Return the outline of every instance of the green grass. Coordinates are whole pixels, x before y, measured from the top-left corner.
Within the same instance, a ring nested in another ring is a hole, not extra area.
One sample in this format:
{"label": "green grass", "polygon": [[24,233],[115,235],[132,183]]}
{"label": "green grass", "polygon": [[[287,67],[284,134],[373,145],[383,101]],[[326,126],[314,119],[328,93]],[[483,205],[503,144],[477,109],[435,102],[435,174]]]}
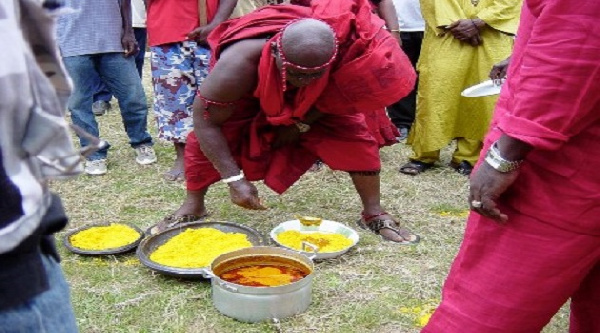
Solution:
{"label": "green grass", "polygon": [[[410,149],[402,144],[382,149],[382,200],[387,210],[402,219],[406,225],[422,236],[421,244],[415,247],[403,247],[380,241],[376,235],[359,230],[361,240],[355,248],[343,256],[316,264],[312,304],[306,312],[274,323],[247,324],[235,321],[218,313],[211,303],[209,282],[203,281],[188,281],[159,275],[142,266],[133,254],[92,258],[69,253],[63,246],[59,246],[63,259],[62,263],[72,289],[72,298],[81,332],[244,332],[341,332],[418,332],[420,316],[439,302],[440,289],[462,237],[466,216],[467,179],[444,165],[449,159],[448,150],[443,153],[443,163],[417,178],[403,175],[396,170],[407,159]],[[102,136],[113,144],[109,154],[109,174],[98,177],[83,176],[64,182],[56,182],[51,185],[63,198],[70,220],[69,229],[96,222],[130,222],[144,229],[178,208],[185,195],[184,185],[163,180],[161,174],[169,168],[175,158],[172,145],[156,143],[159,163],[141,167],[134,162],[134,152],[128,145],[118,110],[109,114],[98,118]],[[319,172],[307,174],[281,197],[258,183],[263,201],[271,208],[266,211],[249,211],[230,204],[227,187],[219,183],[208,192],[207,203],[213,220],[232,221],[251,226],[266,235],[279,223],[294,218],[295,214],[313,215],[341,222],[354,227],[362,208],[347,174],[324,169]],[[567,332],[568,313],[564,307],[543,332],[550,333]],[[154,120],[149,116],[149,127],[154,137],[156,133]],[[145,76],[146,90],[150,94],[149,78]]]}

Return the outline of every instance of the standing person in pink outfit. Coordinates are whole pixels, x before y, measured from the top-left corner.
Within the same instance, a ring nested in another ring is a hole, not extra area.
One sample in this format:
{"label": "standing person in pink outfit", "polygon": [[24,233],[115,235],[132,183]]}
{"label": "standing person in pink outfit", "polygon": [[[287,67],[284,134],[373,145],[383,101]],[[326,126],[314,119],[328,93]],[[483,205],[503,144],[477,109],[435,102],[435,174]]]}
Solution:
{"label": "standing person in pink outfit", "polygon": [[596,0],[526,0],[522,11],[520,27],[507,77],[482,154],[482,161],[471,179],[470,204],[474,211],[469,218],[463,244],[453,264],[442,292],[442,302],[423,332],[499,333],[540,332],[565,302],[571,298],[570,332],[600,332],[600,171],[600,81],[600,2]]}
{"label": "standing person in pink outfit", "polygon": [[219,24],[228,19],[238,0],[147,0],[147,26],[151,56],[152,79],[154,90],[154,110],[158,125],[159,138],[174,143],[176,158],[172,167],[164,175],[165,180],[183,181],[185,177],[183,161],[185,143],[187,136],[193,127],[192,114],[192,106],[198,87],[208,73],[210,54],[206,39],[209,33]]}

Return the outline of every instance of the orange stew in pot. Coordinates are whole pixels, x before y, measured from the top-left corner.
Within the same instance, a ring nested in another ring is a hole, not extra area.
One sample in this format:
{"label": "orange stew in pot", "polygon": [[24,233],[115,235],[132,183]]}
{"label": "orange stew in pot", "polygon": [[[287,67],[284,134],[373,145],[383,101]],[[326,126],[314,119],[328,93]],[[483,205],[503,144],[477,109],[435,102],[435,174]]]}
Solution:
{"label": "orange stew in pot", "polygon": [[229,270],[219,275],[220,278],[226,281],[240,285],[256,287],[274,287],[289,284],[300,280],[308,275],[306,272],[298,268],[285,265],[271,264],[266,264],[264,265],[257,265],[245,266]]}

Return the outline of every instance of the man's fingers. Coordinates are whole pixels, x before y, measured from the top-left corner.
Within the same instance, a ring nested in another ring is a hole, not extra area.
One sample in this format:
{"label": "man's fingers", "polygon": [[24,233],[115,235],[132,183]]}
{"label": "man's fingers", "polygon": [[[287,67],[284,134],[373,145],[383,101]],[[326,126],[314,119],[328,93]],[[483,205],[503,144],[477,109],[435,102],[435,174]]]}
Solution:
{"label": "man's fingers", "polygon": [[452,29],[459,25],[460,21],[461,20],[457,21],[456,21],[447,26],[446,25],[446,29]]}
{"label": "man's fingers", "polygon": [[496,203],[490,198],[483,197],[482,200],[482,204],[479,210],[480,214],[490,218],[496,221],[496,222],[503,223],[507,221],[507,216],[500,211],[497,207]]}

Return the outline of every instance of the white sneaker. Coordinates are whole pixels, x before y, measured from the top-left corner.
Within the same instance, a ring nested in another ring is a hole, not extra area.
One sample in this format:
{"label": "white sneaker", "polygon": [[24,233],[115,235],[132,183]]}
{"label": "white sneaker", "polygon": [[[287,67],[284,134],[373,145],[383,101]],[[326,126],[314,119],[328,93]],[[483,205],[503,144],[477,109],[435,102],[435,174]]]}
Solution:
{"label": "white sneaker", "polygon": [[106,159],[99,159],[97,160],[86,161],[85,163],[84,172],[89,175],[103,175],[107,173],[107,170]]}
{"label": "white sneaker", "polygon": [[154,163],[158,160],[157,159],[156,155],[152,146],[146,145],[142,145],[136,148],[135,147],[136,155],[136,162],[141,165],[146,165]]}

